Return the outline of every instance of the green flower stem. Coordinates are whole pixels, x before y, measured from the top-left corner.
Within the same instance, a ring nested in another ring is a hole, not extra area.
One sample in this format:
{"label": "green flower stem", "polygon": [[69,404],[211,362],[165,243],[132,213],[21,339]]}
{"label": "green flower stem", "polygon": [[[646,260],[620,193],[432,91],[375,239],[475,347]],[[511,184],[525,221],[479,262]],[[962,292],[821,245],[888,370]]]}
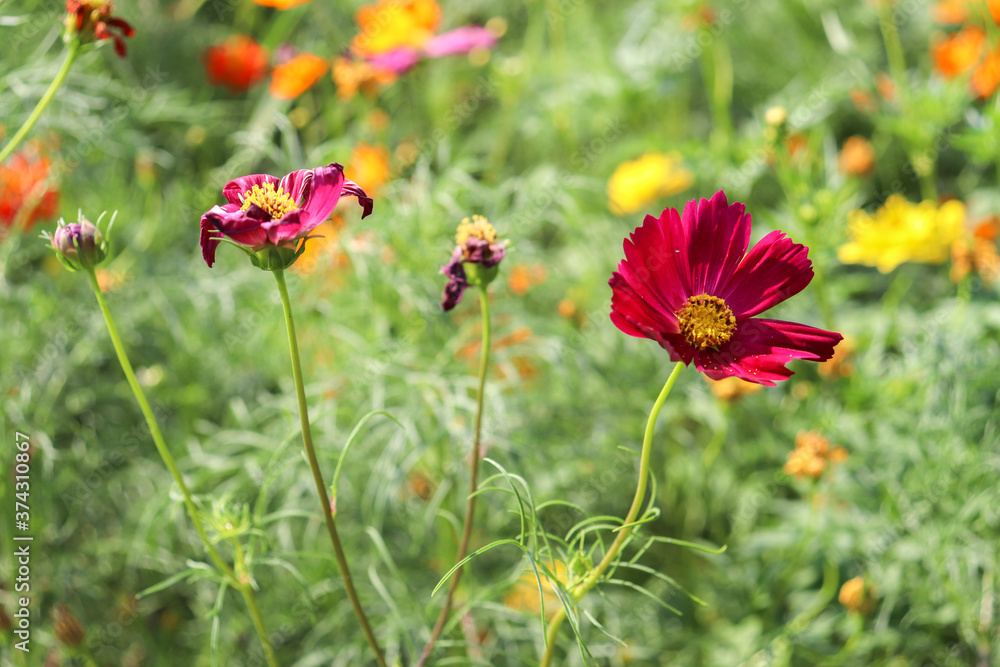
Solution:
{"label": "green flower stem", "polygon": [[914,160],[920,159],[911,157],[911,162],[914,166],[914,170],[917,171],[918,178],[922,199],[936,203],[938,200],[938,195],[933,174],[933,164],[931,164],[932,171],[928,172],[922,166],[918,168],[919,163]]}
{"label": "green flower stem", "polygon": [[705,448],[702,459],[703,463],[703,467],[706,471],[710,469],[725,443],[729,430],[731,407],[730,403],[727,401],[721,404],[720,409],[723,415],[722,425],[717,429],[709,443]]}
{"label": "green flower stem", "polygon": [[[685,363],[678,361],[653,405],[647,421],[639,465],[639,477],[635,495],[630,509],[618,531],[618,535],[602,559],[573,590],[573,598],[577,603],[598,583],[605,572],[617,559],[632,531],[642,506],[648,481],[653,436],[656,422],[659,414]],[[564,605],[555,615],[550,623],[546,636],[546,648],[540,663],[541,667],[551,667],[560,626],[566,618],[566,609]]]}
{"label": "green flower stem", "polygon": [[[477,476],[480,459],[481,433],[485,384],[489,361],[491,333],[491,327],[487,288],[484,284],[479,286],[482,320],[482,334],[480,363],[478,381],[477,410],[475,421],[473,447],[470,458],[470,487],[462,535],[455,563],[460,563],[466,557],[473,524],[477,495]],[[437,640],[442,632],[452,608],[454,596],[463,572],[463,567],[459,567],[454,573],[448,589],[444,604],[430,637],[420,656],[417,667],[422,667],[427,664]]]}
{"label": "green flower stem", "polygon": [[709,99],[712,122],[710,141],[711,147],[716,154],[721,155],[724,151],[731,150],[730,141],[733,132],[731,114],[733,79],[732,57],[728,45],[718,36],[713,42],[712,46],[703,52],[701,62],[703,76],[707,90],[706,94]]}
{"label": "green flower stem", "polygon": [[69,43],[66,58],[51,84],[37,104],[29,117],[19,129],[0,153],[0,162],[4,162],[22,141],[34,126],[64,81],[79,52],[80,45],[78,40],[75,39]]}
{"label": "green flower stem", "polygon": [[896,24],[894,3],[887,0],[877,0],[879,7],[879,22],[885,46],[890,71],[897,89],[900,93],[901,100],[908,101],[908,83],[904,52]]}
{"label": "green flower stem", "polygon": [[232,543],[234,547],[237,576],[237,585],[248,607],[255,628],[262,642],[269,665],[276,666],[277,662],[257,603],[249,577],[249,570],[246,564],[243,549],[238,539],[233,539]]}
{"label": "green flower stem", "polygon": [[259,608],[249,581],[238,579],[229,565],[220,555],[208,537],[191,494],[165,442],[147,398],[137,380],[116,326],[98,282],[93,268],[88,266],[85,270],[97,300],[122,369],[145,418],[155,445],[162,459],[182,493],[186,507],[198,534],[206,548],[211,559],[216,566],[243,594],[263,646],[270,667],[277,667],[277,661],[262,622]]}
{"label": "green flower stem", "polygon": [[[910,96],[905,57],[895,18],[895,9],[893,3],[888,0],[879,0],[879,21],[889,66],[893,81],[899,93],[900,106],[905,115],[910,109]],[[926,147],[909,146],[907,150],[908,158],[917,176],[922,198],[931,201],[937,201],[937,191],[934,178],[934,162],[926,155]]]}
{"label": "green flower stem", "polygon": [[358,597],[336,527],[329,498],[319,465],[312,439],[298,346],[290,300],[284,275],[284,269],[276,269],[272,271],[276,280],[282,302],[288,338],[292,367],[293,379],[296,389],[303,442],[315,484],[326,526],[332,542],[338,567],[348,596],[363,633],[375,654],[376,660],[380,667],[387,667],[384,656],[362,607]]}

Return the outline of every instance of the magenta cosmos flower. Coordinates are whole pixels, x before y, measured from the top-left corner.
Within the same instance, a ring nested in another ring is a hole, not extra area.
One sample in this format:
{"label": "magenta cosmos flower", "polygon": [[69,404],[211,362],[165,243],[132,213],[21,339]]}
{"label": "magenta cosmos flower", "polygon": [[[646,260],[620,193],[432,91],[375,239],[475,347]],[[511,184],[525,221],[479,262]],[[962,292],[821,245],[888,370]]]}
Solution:
{"label": "magenta cosmos flower", "polygon": [[[266,269],[287,268],[302,252],[309,233],[329,217],[342,196],[355,196],[363,209],[362,218],[372,213],[373,201],[357,184],[345,178],[341,164],[331,163],[325,167],[295,171],[281,178],[263,174],[248,175],[230,181],[222,191],[229,203],[221,206],[217,205],[201,216],[201,245],[203,257],[210,268],[214,264],[217,247],[223,237],[245,248],[256,266]],[[260,252],[272,248],[278,252]]]}
{"label": "magenta cosmos flower", "polygon": [[674,209],[665,209],[658,219],[650,216],[624,242],[625,257],[609,282],[613,290],[611,320],[626,334],[652,339],[668,351],[672,360],[691,364],[714,380],[732,376],[770,386],[794,374],[784,365],[795,358],[821,362],[830,358],[842,335],[798,323],[754,317],[801,291],[814,276],[805,246],[791,242],[782,231],[771,232],[748,251],[752,222],[742,203],[729,204],[722,190],[709,199],[689,201],[681,215]]}

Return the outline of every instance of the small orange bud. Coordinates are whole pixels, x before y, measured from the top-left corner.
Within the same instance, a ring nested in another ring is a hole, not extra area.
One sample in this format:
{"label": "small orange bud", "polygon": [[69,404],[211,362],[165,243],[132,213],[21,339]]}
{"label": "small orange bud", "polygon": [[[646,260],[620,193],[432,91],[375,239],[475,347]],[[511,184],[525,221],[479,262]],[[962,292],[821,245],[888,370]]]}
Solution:
{"label": "small orange bud", "polygon": [[875,152],[871,143],[862,136],[852,136],[846,140],[838,158],[838,164],[841,171],[845,174],[851,176],[860,176],[868,174],[873,170],[875,163]]}
{"label": "small orange bud", "polygon": [[728,377],[721,380],[712,380],[706,376],[705,379],[709,384],[712,394],[723,401],[732,402],[739,401],[742,397],[760,392],[763,388],[763,385],[746,381],[736,377]]}
{"label": "small orange bud", "polygon": [[577,307],[574,301],[569,298],[564,298],[557,306],[557,311],[560,316],[568,319],[573,317],[577,311]]}
{"label": "small orange bud", "polygon": [[877,588],[872,584],[867,584],[863,577],[858,576],[844,583],[840,591],[838,598],[839,602],[851,613],[864,614],[868,613],[874,607],[875,597],[877,594]]}

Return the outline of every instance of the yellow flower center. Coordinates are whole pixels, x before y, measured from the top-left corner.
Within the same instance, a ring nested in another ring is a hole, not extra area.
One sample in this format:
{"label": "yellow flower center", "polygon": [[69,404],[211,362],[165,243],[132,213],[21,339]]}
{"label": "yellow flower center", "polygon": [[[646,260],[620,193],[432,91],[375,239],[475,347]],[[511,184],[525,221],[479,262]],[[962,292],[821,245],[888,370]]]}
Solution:
{"label": "yellow flower center", "polygon": [[736,318],[723,299],[705,294],[690,297],[684,306],[676,313],[679,321],[680,332],[691,345],[700,351],[708,347],[716,347],[729,341],[737,326]]}
{"label": "yellow flower center", "polygon": [[476,238],[484,240],[491,244],[497,242],[497,234],[495,228],[489,223],[485,217],[478,215],[474,215],[471,219],[467,218],[463,219],[457,229],[456,239],[458,246],[464,246],[469,238]]}
{"label": "yellow flower center", "polygon": [[272,218],[277,219],[282,217],[289,212],[297,209],[295,202],[289,194],[283,191],[280,187],[276,188],[272,183],[265,183],[261,185],[255,185],[249,190],[240,195],[243,210],[248,210],[251,205],[255,204],[269,214]]}

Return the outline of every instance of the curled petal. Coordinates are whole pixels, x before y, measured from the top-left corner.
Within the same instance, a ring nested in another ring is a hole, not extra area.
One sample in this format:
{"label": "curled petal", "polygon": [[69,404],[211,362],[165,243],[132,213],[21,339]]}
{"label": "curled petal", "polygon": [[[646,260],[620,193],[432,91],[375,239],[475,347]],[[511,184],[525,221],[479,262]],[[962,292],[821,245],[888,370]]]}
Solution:
{"label": "curled petal", "polygon": [[218,245],[222,236],[203,216],[200,223],[200,241],[203,258],[207,265],[211,268],[214,264]]}
{"label": "curled petal", "polygon": [[504,243],[496,243],[490,244],[487,240],[471,237],[466,242],[463,254],[464,261],[479,264],[486,268],[490,268],[497,265],[505,257],[506,249]]}
{"label": "curled petal", "polygon": [[447,282],[443,293],[441,307],[446,312],[451,310],[461,302],[465,289],[469,286],[465,282],[453,279]]}
{"label": "curled petal", "polygon": [[290,173],[280,179],[278,186],[283,192],[287,193],[296,204],[300,204],[303,200],[304,194],[308,189],[313,177],[314,170],[306,169],[302,169]]}
{"label": "curled petal", "polygon": [[454,308],[461,300],[464,292],[468,285],[465,272],[462,266],[463,251],[461,247],[456,247],[450,259],[449,263],[441,267],[441,272],[449,278],[444,290],[442,301],[442,309],[447,312]]}
{"label": "curled petal", "polygon": [[359,205],[363,208],[362,220],[373,212],[373,199],[367,195],[363,189],[356,183],[346,178],[344,181],[341,197],[348,196],[356,196]]}
{"label": "curled petal", "polygon": [[305,234],[329,218],[340,198],[345,178],[341,165],[332,162],[330,165],[312,170],[312,179],[303,179],[302,194],[304,198],[299,219],[301,227],[301,233]]}
{"label": "curled petal", "polygon": [[265,183],[270,183],[275,186],[279,186],[279,179],[273,176],[265,174],[256,174],[239,177],[227,183],[223,190],[223,194],[231,205],[242,206],[242,201],[239,196],[251,189],[255,185],[262,185]]}
{"label": "curled petal", "polygon": [[250,247],[259,247],[268,241],[266,231],[262,228],[260,220],[249,215],[250,211],[244,211],[238,206],[231,204],[220,206],[215,206],[202,216],[202,222],[207,223],[235,242]]}

